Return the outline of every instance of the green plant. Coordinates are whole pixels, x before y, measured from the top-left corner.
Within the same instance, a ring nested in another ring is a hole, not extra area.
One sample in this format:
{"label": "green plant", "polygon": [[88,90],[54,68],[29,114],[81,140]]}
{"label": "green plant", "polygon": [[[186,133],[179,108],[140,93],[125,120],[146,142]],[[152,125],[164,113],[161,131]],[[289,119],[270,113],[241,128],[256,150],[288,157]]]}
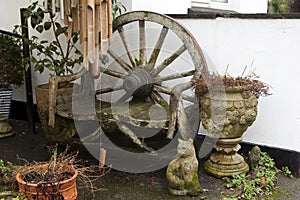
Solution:
{"label": "green plant", "polygon": [[269,3],[272,8],[272,12],[277,13],[283,13],[288,12],[291,7],[291,6],[294,2],[294,0],[270,0]]}
{"label": "green plant", "polygon": [[0,88],[5,87],[9,87],[10,85],[14,85],[19,86],[22,84],[24,77],[24,72],[23,74],[24,69],[22,65],[22,50],[19,42],[16,38],[0,33],[0,56],[1,54],[0,61]]}
{"label": "green plant", "polygon": [[[38,2],[34,2],[24,10],[24,15],[27,21],[30,19],[30,24],[33,29],[39,33],[43,33],[48,32],[53,36],[54,40],[40,40],[37,36],[33,36],[28,39],[24,38],[26,44],[28,44],[32,53],[32,55],[37,55],[35,56],[31,56],[31,60],[35,65],[34,70],[42,73],[46,68],[51,71],[56,75],[64,75],[69,73],[73,73],[74,66],[81,64],[83,59],[81,51],[75,46],[79,40],[79,32],[73,32],[68,40],[68,27],[61,24],[57,21],[58,15],[52,14],[52,9],[51,1],[47,1],[49,2],[48,9],[44,9],[44,6],[38,4]],[[17,31],[22,27],[19,25],[15,26],[15,31]],[[25,63],[29,63],[25,59]]]}
{"label": "green plant", "polygon": [[223,198],[223,200],[238,200],[238,198],[234,197],[231,197],[227,198]]}
{"label": "green plant", "polygon": [[235,175],[231,179],[227,178],[223,179],[227,182],[226,187],[233,189],[241,190],[241,194],[233,198],[239,199],[243,199],[250,200],[259,197],[260,195],[264,195],[268,196],[272,194],[275,184],[277,180],[277,176],[280,171],[276,168],[274,160],[265,152],[261,152],[259,161],[258,166],[255,167],[253,173],[248,175],[245,174]]}
{"label": "green plant", "polygon": [[12,163],[8,162],[9,161],[5,162],[4,160],[0,159],[0,183],[3,182],[1,183],[5,183],[9,181],[11,176],[12,170]]}
{"label": "green plant", "polygon": [[122,8],[125,12],[126,10],[126,9],[125,5],[121,2],[120,2],[117,0],[112,0],[112,13],[113,21],[117,16],[122,14]]}
{"label": "green plant", "polygon": [[[12,200],[20,200],[20,197],[18,195],[17,197],[13,197]],[[5,200],[5,198],[1,198],[0,200]]]}
{"label": "green plant", "polygon": [[283,174],[283,175],[288,177],[293,178],[292,172],[290,170],[287,166],[283,166],[281,170],[281,171]]}
{"label": "green plant", "polygon": [[[46,68],[52,72],[56,75],[65,75],[69,73],[73,73],[73,69],[76,65],[80,65],[83,61],[83,57],[82,53],[79,49],[77,44],[79,40],[79,32],[72,32],[71,36],[68,40],[68,26],[63,25],[57,21],[58,15],[52,13],[52,2],[48,0],[48,10],[43,6],[38,4],[38,2],[34,2],[26,8],[24,13],[26,20],[30,20],[30,24],[33,29],[39,33],[50,33],[54,39],[52,41],[46,40],[40,40],[37,36],[33,36],[29,39],[24,38],[27,45],[29,45],[32,54],[37,56],[31,56],[31,61],[35,65],[34,70],[42,73]],[[112,0],[112,11],[113,19],[118,15],[122,13],[122,9],[126,12],[126,7],[122,3],[117,0]],[[15,31],[18,32],[21,27],[20,25],[15,26]],[[28,60],[24,59],[24,63],[28,63]],[[58,11],[58,8],[55,9]]]}

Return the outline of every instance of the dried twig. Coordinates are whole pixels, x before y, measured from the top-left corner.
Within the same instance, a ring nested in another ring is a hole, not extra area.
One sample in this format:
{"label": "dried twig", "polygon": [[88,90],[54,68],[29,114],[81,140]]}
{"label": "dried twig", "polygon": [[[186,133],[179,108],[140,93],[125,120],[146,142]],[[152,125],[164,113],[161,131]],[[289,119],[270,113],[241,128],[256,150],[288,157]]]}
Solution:
{"label": "dried twig", "polygon": [[[70,152],[69,147],[67,147],[65,151],[57,155],[57,145],[53,151],[51,159],[47,162],[36,162],[28,163],[25,159],[19,158],[20,161],[26,162],[26,164],[22,166],[16,168],[14,174],[21,173],[25,182],[27,177],[31,177],[30,178],[31,183],[37,183],[41,182],[50,184],[61,181],[72,176],[74,172],[74,169],[76,169],[78,173],[77,179],[78,179],[80,187],[89,189],[93,196],[95,191],[102,190],[101,188],[96,188],[93,183],[97,180],[105,175],[110,172],[110,167],[103,168],[102,170],[99,170],[98,165],[93,165],[89,166],[83,165],[83,161],[77,159],[78,152]],[[61,180],[56,180],[58,178]]]}

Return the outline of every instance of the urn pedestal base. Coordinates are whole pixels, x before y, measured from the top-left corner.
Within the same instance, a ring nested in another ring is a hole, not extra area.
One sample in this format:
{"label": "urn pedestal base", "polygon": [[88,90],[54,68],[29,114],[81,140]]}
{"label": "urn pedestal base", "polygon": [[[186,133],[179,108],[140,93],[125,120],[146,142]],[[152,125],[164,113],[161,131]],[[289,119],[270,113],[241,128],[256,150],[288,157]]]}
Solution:
{"label": "urn pedestal base", "polygon": [[225,139],[219,139],[215,146],[216,152],[211,155],[208,161],[205,162],[204,168],[206,172],[214,176],[219,178],[224,177],[245,173],[249,171],[249,167],[242,156],[237,153],[240,148],[239,141],[240,143],[242,139],[240,136],[239,138]]}
{"label": "urn pedestal base", "polygon": [[8,117],[0,115],[0,138],[2,138],[14,135],[16,133],[13,130],[13,129],[10,125],[7,120],[8,120]]}

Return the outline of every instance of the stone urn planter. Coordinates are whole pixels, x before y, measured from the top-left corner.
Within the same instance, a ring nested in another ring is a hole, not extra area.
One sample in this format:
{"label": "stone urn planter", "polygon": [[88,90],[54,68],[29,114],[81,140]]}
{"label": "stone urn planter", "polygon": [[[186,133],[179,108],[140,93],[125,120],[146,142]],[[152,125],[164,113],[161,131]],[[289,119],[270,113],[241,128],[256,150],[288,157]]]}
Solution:
{"label": "stone urn planter", "polygon": [[225,91],[218,90],[202,95],[200,102],[201,108],[201,121],[205,129],[209,131],[209,136],[218,139],[214,147],[215,151],[209,158],[204,165],[205,171],[217,177],[231,176],[237,174],[245,173],[249,171],[249,167],[242,156],[237,153],[240,148],[241,148],[239,144],[242,140],[242,136],[249,126],[251,126],[257,115],[257,106],[258,102],[256,97],[252,92],[241,87],[225,87]]}
{"label": "stone urn planter", "polygon": [[[258,98],[261,96],[266,96],[270,95],[269,90],[269,85],[256,79],[259,77],[251,70],[244,78],[243,76],[233,77],[227,74],[227,68],[225,75],[205,73],[199,76],[193,78],[192,83],[195,90],[195,93],[198,97],[201,110],[200,113],[200,118],[204,127],[208,132],[208,136],[216,139],[217,141],[214,147],[215,150],[204,165],[205,171],[217,177],[222,177],[235,175],[248,172],[249,171],[249,167],[242,156],[237,153],[241,147],[239,144],[242,140],[242,136],[249,126],[251,126],[257,115],[257,110]],[[245,73],[246,67],[242,74],[243,75]]]}

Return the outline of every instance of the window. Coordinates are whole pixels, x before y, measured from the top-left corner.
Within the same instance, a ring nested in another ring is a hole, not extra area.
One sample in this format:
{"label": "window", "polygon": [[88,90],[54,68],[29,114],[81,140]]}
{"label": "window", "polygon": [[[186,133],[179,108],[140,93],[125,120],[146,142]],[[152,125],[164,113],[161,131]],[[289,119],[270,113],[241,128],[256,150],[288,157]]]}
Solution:
{"label": "window", "polygon": [[211,0],[211,2],[215,2],[224,3],[228,3],[228,0]]}

